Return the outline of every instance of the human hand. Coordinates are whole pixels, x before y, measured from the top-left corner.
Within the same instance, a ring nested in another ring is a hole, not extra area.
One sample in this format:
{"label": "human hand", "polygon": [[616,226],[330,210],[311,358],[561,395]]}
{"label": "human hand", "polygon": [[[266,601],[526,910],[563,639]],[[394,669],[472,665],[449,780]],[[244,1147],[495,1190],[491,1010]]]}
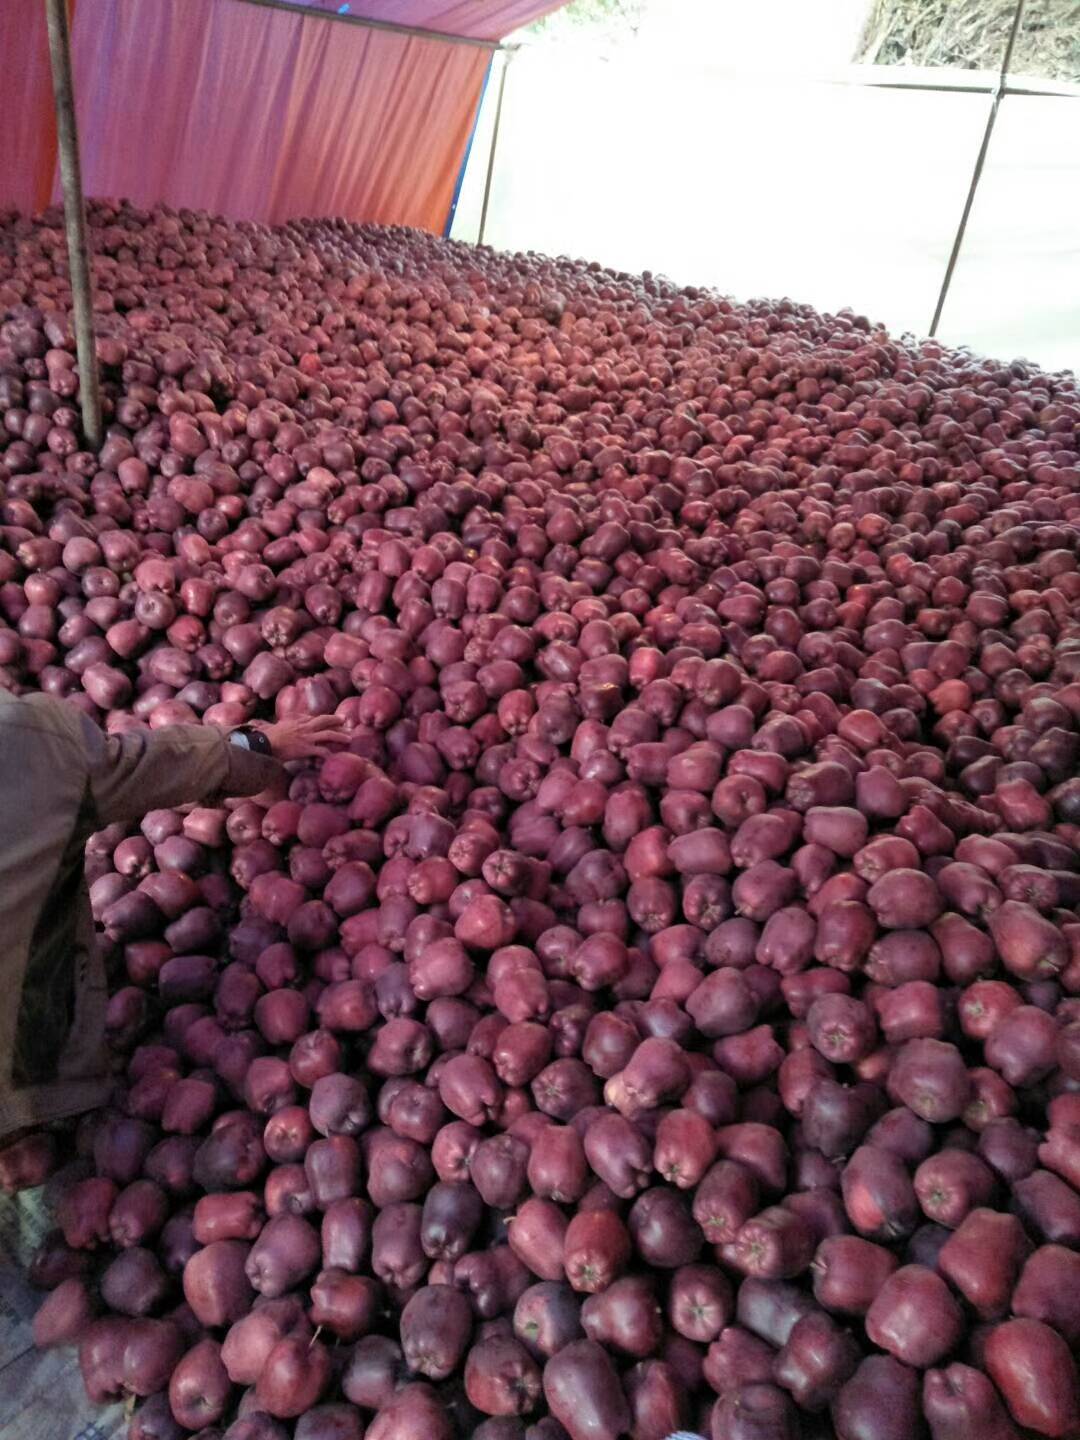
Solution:
{"label": "human hand", "polygon": [[311,758],[324,758],[349,744],[349,735],[340,719],[333,715],[293,717],[271,723],[263,723],[256,726],[263,732],[270,743],[273,756],[283,762]]}
{"label": "human hand", "polygon": [[254,796],[248,798],[263,809],[268,810],[275,804],[288,798],[289,777],[287,772],[282,771],[280,776],[270,787]]}

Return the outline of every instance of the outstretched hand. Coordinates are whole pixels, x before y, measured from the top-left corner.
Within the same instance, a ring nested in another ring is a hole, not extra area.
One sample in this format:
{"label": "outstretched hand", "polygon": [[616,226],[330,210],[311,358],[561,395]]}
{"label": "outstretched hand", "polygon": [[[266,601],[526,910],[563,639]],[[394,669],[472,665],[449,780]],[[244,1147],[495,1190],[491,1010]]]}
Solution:
{"label": "outstretched hand", "polygon": [[313,758],[322,759],[349,744],[349,735],[340,719],[334,715],[294,717],[258,726],[269,740],[274,757],[282,761],[289,761]]}

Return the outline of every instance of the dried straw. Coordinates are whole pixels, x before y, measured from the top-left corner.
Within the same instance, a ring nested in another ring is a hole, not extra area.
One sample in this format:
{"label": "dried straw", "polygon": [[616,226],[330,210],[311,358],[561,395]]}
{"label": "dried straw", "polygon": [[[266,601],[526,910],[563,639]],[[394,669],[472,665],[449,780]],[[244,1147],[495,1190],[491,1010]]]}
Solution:
{"label": "dried straw", "polygon": [[[874,0],[855,59],[869,64],[995,71],[1000,68],[1015,10],[1015,0]],[[1063,82],[1080,82],[1080,0],[1028,0],[1012,59],[1011,73],[1032,75]]]}

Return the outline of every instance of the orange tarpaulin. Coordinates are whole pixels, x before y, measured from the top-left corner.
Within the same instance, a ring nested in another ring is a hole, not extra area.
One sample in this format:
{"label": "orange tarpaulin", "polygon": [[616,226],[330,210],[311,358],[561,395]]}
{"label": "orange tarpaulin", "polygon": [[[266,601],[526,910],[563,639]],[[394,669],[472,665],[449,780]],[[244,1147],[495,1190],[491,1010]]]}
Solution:
{"label": "orange tarpaulin", "polygon": [[127,197],[139,204],[167,203],[273,222],[317,213],[442,229],[490,56],[481,49],[346,25],[227,0],[94,0],[99,23],[75,25],[73,59],[86,193]]}
{"label": "orange tarpaulin", "polygon": [[[317,13],[279,10],[235,0],[80,0],[72,24],[72,59],[85,193],[215,211],[236,218],[278,222],[302,215],[330,214],[441,231],[448,214],[491,57],[488,48],[334,22]],[[6,61],[0,93],[0,203],[31,212],[60,197],[42,0],[1,0],[0,51]],[[553,7],[549,0],[403,0],[361,8],[397,22],[509,28]]]}
{"label": "orange tarpaulin", "polygon": [[44,4],[39,0],[4,0],[0,5],[0,171],[0,204],[31,213],[48,204],[56,161],[56,136]]}

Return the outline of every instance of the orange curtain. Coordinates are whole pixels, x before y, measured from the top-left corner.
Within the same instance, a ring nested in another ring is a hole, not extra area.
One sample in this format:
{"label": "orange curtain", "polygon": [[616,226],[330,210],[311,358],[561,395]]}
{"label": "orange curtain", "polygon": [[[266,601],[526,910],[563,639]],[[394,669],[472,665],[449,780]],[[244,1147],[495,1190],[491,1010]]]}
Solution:
{"label": "orange curtain", "polygon": [[[449,209],[490,57],[486,49],[331,22],[315,14],[293,14],[230,0],[95,0],[79,5],[72,28],[72,56],[85,190],[88,195],[125,197],[142,206],[160,202],[273,223],[304,215],[339,215],[352,219],[413,225],[440,233]],[[0,0],[0,51],[8,62],[0,96],[0,135],[4,136],[0,202],[31,212],[59,195],[42,0]]]}
{"label": "orange curtain", "polygon": [[[484,49],[306,19],[300,27],[289,95],[289,113],[272,189],[272,218],[298,214],[332,213],[441,231],[449,209],[460,165],[470,135],[491,53]],[[273,11],[274,16],[295,25],[294,19]]]}
{"label": "orange curtain", "polygon": [[157,201],[275,223],[303,215],[325,214],[439,230],[443,225],[479,98],[488,56],[484,50],[346,25],[227,0],[101,0],[83,10],[72,40],[86,193],[127,197],[142,205]]}
{"label": "orange curtain", "polygon": [[41,0],[2,0],[0,7],[0,54],[4,59],[0,91],[0,206],[9,206],[25,212],[35,212],[49,203],[56,161],[56,131],[44,6]]}
{"label": "orange curtain", "polygon": [[[277,12],[212,0],[99,0],[85,7],[72,36],[72,59],[82,155],[83,184],[87,195],[126,198],[144,207],[159,202],[228,214],[234,218],[270,220],[269,187],[281,134],[289,81],[289,57],[279,51],[277,28],[260,23]],[[243,23],[254,15],[260,24]]]}

